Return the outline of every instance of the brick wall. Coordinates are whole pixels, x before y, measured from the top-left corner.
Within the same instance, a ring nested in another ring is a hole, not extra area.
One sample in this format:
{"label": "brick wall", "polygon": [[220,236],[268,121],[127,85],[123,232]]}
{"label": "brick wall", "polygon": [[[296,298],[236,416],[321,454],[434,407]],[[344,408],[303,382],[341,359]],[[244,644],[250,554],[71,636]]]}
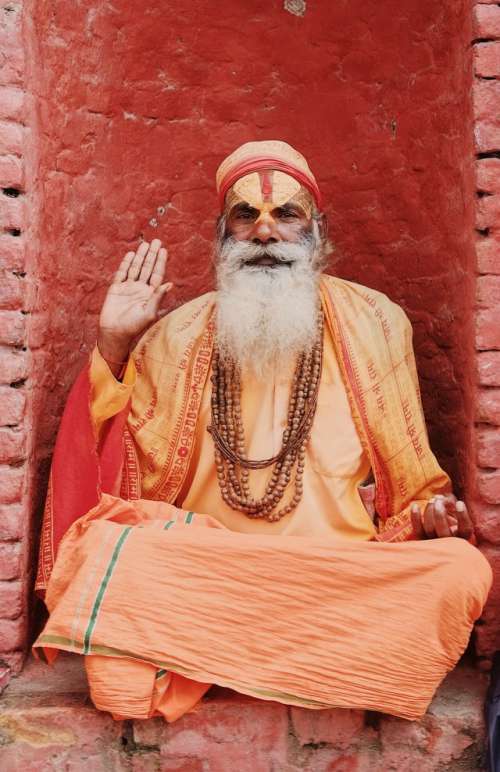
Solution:
{"label": "brick wall", "polygon": [[23,3],[18,0],[0,2],[0,48],[2,52],[0,63],[0,311],[0,556],[0,686],[8,678],[10,670],[17,671],[22,661],[21,651],[26,644],[27,595],[29,571],[29,550],[28,515],[30,506],[28,460],[30,451],[28,394],[29,388],[30,356],[26,346],[26,329],[31,297],[28,269],[29,249],[27,206],[29,200],[25,158],[30,151],[28,121],[29,101],[25,92],[25,63],[22,22]]}
{"label": "brick wall", "polygon": [[[211,286],[210,245],[216,208],[212,176],[222,154],[246,139],[276,136],[293,142],[307,154],[323,188],[339,253],[335,269],[345,276],[381,289],[406,307],[413,321],[426,410],[434,447],[460,487],[470,460],[472,412],[477,403],[477,468],[469,470],[469,488],[485,549],[500,573],[500,442],[496,434],[500,418],[500,267],[497,250],[500,240],[500,7],[494,1],[475,4],[475,108],[478,161],[477,330],[478,394],[471,379],[473,269],[470,83],[469,57],[471,4],[466,0],[393,2],[391,14],[379,0],[366,0],[361,15],[342,4],[307,4],[300,14],[288,13],[280,0],[266,4],[252,0],[245,6],[246,36],[241,38],[241,7],[223,0],[219,16],[211,17],[207,1],[184,2],[182,15],[174,5],[152,3],[147,14],[137,14],[133,4],[120,0],[112,7],[92,0],[83,4],[24,1],[14,0],[0,2],[0,153],[0,269],[0,403],[3,407],[0,447],[0,659],[17,668],[26,638],[26,600],[31,582],[34,496],[43,497],[47,465],[66,392],[93,344],[97,314],[106,283],[121,254],[136,243],[139,233],[165,238],[170,246],[176,304]],[[477,636],[482,655],[500,647],[494,622],[500,603],[500,589]],[[39,185],[43,185],[44,214],[37,223]],[[32,52],[25,62],[22,42]],[[207,62],[218,69],[215,82]],[[352,40],[364,41],[353,51]]]}
{"label": "brick wall", "polygon": [[109,714],[94,709],[89,700],[82,658],[62,656],[51,668],[30,661],[21,676],[13,681],[2,700],[0,726],[0,767],[9,772],[50,772],[57,770],[104,772],[232,772],[478,772],[484,769],[484,732],[483,708],[487,677],[473,669],[458,667],[444,682],[423,720],[416,722],[352,710],[309,710],[251,698],[216,687],[196,711],[169,725],[161,719],[114,721]]}
{"label": "brick wall", "polygon": [[213,14],[213,0],[182,0],[177,3],[151,2],[143,15],[127,0],[107,4],[94,0],[76,4],[40,0],[34,4],[34,24],[40,52],[34,84],[39,108],[40,175],[44,190],[44,211],[39,230],[43,246],[36,272],[41,297],[37,306],[36,343],[45,362],[34,382],[38,449],[49,457],[65,394],[94,342],[97,315],[106,286],[122,254],[137,244],[139,234],[165,239],[169,248],[169,276],[175,285],[166,302],[178,304],[212,287],[213,278],[210,254],[217,208],[213,174],[223,155],[245,140],[279,137],[303,150],[320,181],[337,253],[331,271],[383,291],[406,308],[413,323],[425,408],[433,447],[461,492],[468,458],[472,409],[469,383],[463,380],[464,336],[472,353],[472,284],[475,258],[473,232],[474,201],[470,47],[472,14],[469,0],[365,0],[359,13],[354,3],[311,3],[294,5],[303,15],[287,12],[282,0],[249,0],[244,4],[221,0]]}
{"label": "brick wall", "polygon": [[476,404],[476,480],[471,487],[475,500],[475,515],[485,552],[491,561],[496,575],[496,581],[484,618],[484,623],[477,631],[478,652],[485,656],[500,648],[500,5],[496,2],[484,0],[474,5],[474,68],[475,74],[473,90],[475,121],[475,137],[477,160],[477,244],[476,343],[477,381]]}

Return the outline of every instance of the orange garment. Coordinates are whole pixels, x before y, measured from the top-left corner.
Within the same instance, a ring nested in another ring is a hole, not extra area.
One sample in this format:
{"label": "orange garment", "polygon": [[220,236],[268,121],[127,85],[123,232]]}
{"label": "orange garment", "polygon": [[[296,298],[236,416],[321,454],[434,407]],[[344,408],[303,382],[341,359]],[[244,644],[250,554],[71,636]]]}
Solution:
{"label": "orange garment", "polygon": [[[375,505],[377,516],[377,538],[394,541],[411,538],[410,506],[415,500],[423,507],[430,496],[450,491],[450,481],[438,464],[429,446],[421,404],[412,345],[411,325],[402,310],[380,292],[324,274],[321,278],[320,294],[325,316],[325,329],[330,337],[358,436],[368,457],[375,480]],[[133,390],[125,437],[127,460],[122,473],[122,485],[106,491],[128,498],[142,497],[177,503],[188,476],[198,435],[200,410],[209,376],[214,336],[213,314],[216,293],[208,293],[177,309],[147,331],[136,348],[129,368],[135,367],[141,386]],[[53,514],[49,505],[45,514],[42,542],[47,556],[40,570],[36,587],[43,587],[50,569],[49,559]],[[127,369],[126,378],[133,378],[133,370]],[[333,441],[336,427],[330,427]],[[313,433],[319,428],[316,418]]]}
{"label": "orange garment", "polygon": [[[210,422],[211,381],[205,383],[197,422],[195,443],[186,478],[177,499],[178,506],[190,510],[209,513],[231,530],[252,533],[311,535],[321,533],[355,539],[369,539],[375,537],[375,528],[360,498],[358,487],[366,478],[370,470],[369,460],[361,445],[353,420],[334,349],[330,332],[325,329],[323,369],[317,409],[311,437],[306,452],[303,497],[296,509],[277,522],[271,523],[264,519],[252,518],[230,508],[221,497],[215,468],[213,439],[206,429]],[[277,372],[262,382],[248,375],[243,378],[242,399],[242,413],[249,458],[264,458],[272,456],[279,450],[286,419],[293,372]],[[104,421],[124,408],[128,400],[132,400],[130,416],[137,414],[136,402],[141,403],[141,378],[136,376],[132,359],[121,383],[115,379],[96,348],[92,356],[90,376],[94,397],[91,403],[91,412],[97,427],[101,427]],[[157,441],[145,432],[140,458],[144,484],[147,489],[149,475],[157,475],[157,469],[148,467],[148,458],[155,465],[164,461],[162,455],[151,457],[147,443]],[[263,469],[251,472],[251,489],[257,497],[263,494],[271,470]]]}
{"label": "orange garment", "polygon": [[[134,389],[130,411],[127,407],[108,421],[98,444],[90,414],[91,388],[88,365],[74,384],[64,412],[53,458],[41,533],[36,592],[45,592],[62,537],[72,523],[95,505],[103,491],[127,499],[147,498],[171,503],[178,502],[190,469],[198,433],[200,412],[205,386],[209,379],[214,337],[215,293],[207,293],[170,313],[145,333],[135,350],[133,366],[140,380],[140,388]],[[431,496],[451,491],[450,481],[430,449],[422,410],[413,351],[411,326],[403,311],[380,292],[332,276],[321,276],[320,296],[325,318],[325,328],[330,336],[357,433],[370,464],[374,479],[375,539],[400,542],[414,537],[409,510],[413,501],[424,507]],[[79,441],[75,446],[74,433],[78,431]],[[107,402],[113,415],[112,400]],[[133,379],[131,369],[125,375]]]}
{"label": "orange garment", "polygon": [[74,524],[63,539],[45,598],[51,617],[34,647],[43,649],[50,660],[58,649],[86,655],[92,699],[99,708],[125,718],[145,718],[159,714],[171,721],[186,710],[186,703],[169,694],[168,672],[181,675],[189,686],[191,705],[212,682],[263,699],[311,708],[340,707],[381,711],[413,720],[423,715],[439,683],[465,650],[473,622],[480,614],[491,583],[491,568],[479,551],[462,540],[454,538],[392,544],[320,537],[233,533],[211,517],[187,513],[169,504],[141,500],[129,503],[104,494],[98,506]]}
{"label": "orange garment", "polygon": [[[398,542],[412,538],[409,505],[451,488],[429,447],[419,396],[409,323],[402,310],[379,292],[337,278],[322,276],[321,297],[325,318],[325,363],[320,411],[336,406],[333,426],[316,416],[306,466],[329,494],[329,512],[320,504],[314,484],[309,484],[312,505],[277,525],[282,534],[266,521],[260,533],[238,533],[233,524],[228,530],[219,491],[205,483],[211,475],[206,434],[208,386],[213,345],[213,292],[186,304],[149,329],[136,348],[121,385],[115,382],[97,353],[92,359],[93,386],[86,367],[72,390],[56,446],[43,522],[37,590],[44,591],[51,616],[37,646],[67,649],[90,655],[87,664],[94,703],[116,715],[145,716],[160,713],[170,721],[190,709],[213,681],[259,697],[315,707],[330,705],[373,708],[408,716],[421,714],[442,676],[460,654],[487,592],[490,572],[478,552],[456,540],[381,545],[369,538]],[[277,440],[283,407],[288,398],[289,374],[276,377],[268,391],[254,383],[243,403],[247,434],[258,456]],[[199,526],[186,541],[170,538],[170,520],[194,518],[174,508],[174,502],[188,502],[193,511],[213,494],[221,504],[207,516],[193,516]],[[371,465],[375,480],[376,530],[360,506],[356,485]],[[98,442],[91,422],[89,402],[96,418],[105,422]],[[248,526],[246,516],[230,512],[241,529]],[[273,628],[275,612],[283,624],[292,626]],[[122,535],[128,545],[117,560]],[[272,436],[264,436],[264,414]],[[336,455],[328,453],[341,437]],[[74,443],[75,427],[79,427],[79,443]],[[276,638],[268,637],[269,624]]]}

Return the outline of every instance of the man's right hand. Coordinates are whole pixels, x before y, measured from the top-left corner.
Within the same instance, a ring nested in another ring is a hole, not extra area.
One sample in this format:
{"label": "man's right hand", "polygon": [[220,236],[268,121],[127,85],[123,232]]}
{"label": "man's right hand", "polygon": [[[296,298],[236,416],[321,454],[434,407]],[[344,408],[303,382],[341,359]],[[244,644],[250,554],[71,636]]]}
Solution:
{"label": "man's right hand", "polygon": [[121,263],[108,290],[99,319],[98,346],[100,353],[108,363],[112,371],[116,375],[128,357],[132,341],[159,318],[159,307],[164,294],[172,288],[171,282],[163,283],[167,259],[167,250],[161,246],[161,240],[155,239],[150,243],[142,242],[136,251],[127,253]]}

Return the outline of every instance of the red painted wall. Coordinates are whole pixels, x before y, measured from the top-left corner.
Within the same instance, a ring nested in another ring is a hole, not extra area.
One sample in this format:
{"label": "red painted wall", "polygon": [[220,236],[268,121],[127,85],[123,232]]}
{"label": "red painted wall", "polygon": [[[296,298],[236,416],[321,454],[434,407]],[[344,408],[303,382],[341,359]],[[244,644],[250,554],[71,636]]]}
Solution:
{"label": "red painted wall", "polygon": [[96,318],[106,285],[122,254],[136,243],[140,233],[165,239],[170,251],[170,275],[176,286],[171,302],[180,303],[212,286],[211,242],[217,207],[212,178],[220,159],[240,143],[253,138],[283,138],[306,154],[323,190],[337,252],[335,272],[382,290],[405,306],[414,322],[420,370],[433,445],[459,484],[464,480],[470,413],[468,352],[472,350],[470,273],[473,266],[470,83],[470,4],[463,0],[366,0],[361,4],[343,0],[310,0],[302,17],[285,11],[282,0],[151,2],[142,6],[124,0],[57,3],[41,0],[34,4],[34,24],[38,47],[33,85],[39,99],[39,189],[43,198],[37,304],[31,327],[31,344],[37,351],[36,433],[40,458],[50,450],[66,391],[94,341]]}

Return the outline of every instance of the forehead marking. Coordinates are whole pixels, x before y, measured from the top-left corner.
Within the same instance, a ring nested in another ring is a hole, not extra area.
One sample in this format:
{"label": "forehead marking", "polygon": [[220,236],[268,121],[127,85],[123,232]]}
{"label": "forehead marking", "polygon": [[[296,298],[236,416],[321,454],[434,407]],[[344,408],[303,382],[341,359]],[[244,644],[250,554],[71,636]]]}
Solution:
{"label": "forehead marking", "polygon": [[272,200],[273,186],[272,171],[268,170],[264,170],[259,173],[260,181],[262,198],[263,202],[268,202]]}

